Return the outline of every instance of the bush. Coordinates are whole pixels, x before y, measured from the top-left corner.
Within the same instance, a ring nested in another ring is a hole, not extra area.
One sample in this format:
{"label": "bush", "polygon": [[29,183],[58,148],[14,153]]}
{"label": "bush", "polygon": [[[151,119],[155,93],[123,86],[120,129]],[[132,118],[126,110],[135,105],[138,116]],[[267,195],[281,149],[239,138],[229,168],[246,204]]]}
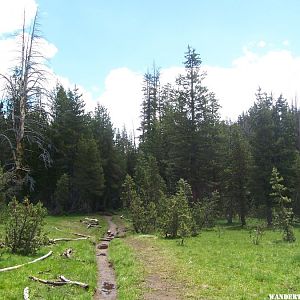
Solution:
{"label": "bush", "polygon": [[7,247],[14,253],[18,253],[26,255],[35,253],[46,241],[46,237],[43,233],[42,230],[44,223],[44,219],[47,213],[46,209],[43,206],[40,202],[35,205],[31,204],[28,198],[24,199],[23,203],[19,203],[14,197],[13,199],[8,205],[7,214],[7,218],[5,226],[5,235],[6,233],[5,242]]}

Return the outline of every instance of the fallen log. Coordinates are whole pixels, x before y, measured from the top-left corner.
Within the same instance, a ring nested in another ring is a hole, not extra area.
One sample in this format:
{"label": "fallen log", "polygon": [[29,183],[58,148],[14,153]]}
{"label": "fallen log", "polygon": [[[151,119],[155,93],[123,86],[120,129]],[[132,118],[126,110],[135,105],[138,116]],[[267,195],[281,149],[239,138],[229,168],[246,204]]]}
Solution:
{"label": "fallen log", "polygon": [[73,241],[86,240],[89,238],[87,237],[81,237],[79,238],[61,238],[51,239],[50,238],[49,243],[54,243],[62,241]]}
{"label": "fallen log", "polygon": [[92,238],[90,237],[92,236],[79,233],[75,233],[75,232],[71,234],[81,237]]}
{"label": "fallen log", "polygon": [[91,223],[87,224],[87,228],[92,228],[90,227],[94,228],[92,227],[99,227],[97,226],[101,227],[100,226],[95,224],[89,224]]}
{"label": "fallen log", "polygon": [[29,279],[45,284],[56,286],[61,286],[66,284],[66,282],[61,281],[57,281],[47,280],[41,279],[33,276],[29,276]]}
{"label": "fallen log", "polygon": [[85,218],[85,219],[87,222],[95,224],[95,225],[99,225],[99,220],[94,218],[95,219],[91,218]]}
{"label": "fallen log", "polygon": [[60,275],[59,278],[63,281],[69,284],[76,285],[81,287],[85,289],[88,289],[89,287],[89,285],[85,283],[74,281],[68,279],[62,275]]}
{"label": "fallen log", "polygon": [[58,231],[62,232],[64,231],[56,227],[53,227]]}
{"label": "fallen log", "polygon": [[50,251],[50,252],[43,256],[32,261],[19,265],[14,266],[1,269],[0,268],[0,272],[3,272],[12,270],[17,269],[29,264],[35,263],[39,261],[43,260],[52,255],[53,251]]}
{"label": "fallen log", "polygon": [[29,280],[30,279],[37,282],[49,285],[56,286],[61,286],[69,284],[70,285],[75,285],[85,289],[88,289],[89,287],[89,285],[85,283],[74,281],[68,279],[62,275],[59,276],[60,281],[47,280],[35,277],[36,276],[29,276]]}
{"label": "fallen log", "polygon": [[29,295],[29,287],[25,287],[23,293],[24,300],[30,300]]}

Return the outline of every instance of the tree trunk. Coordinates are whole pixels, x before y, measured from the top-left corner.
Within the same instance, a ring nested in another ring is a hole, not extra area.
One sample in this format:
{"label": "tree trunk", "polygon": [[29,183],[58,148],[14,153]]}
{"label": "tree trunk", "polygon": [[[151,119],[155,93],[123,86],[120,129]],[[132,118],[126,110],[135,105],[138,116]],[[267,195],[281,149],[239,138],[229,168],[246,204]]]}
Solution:
{"label": "tree trunk", "polygon": [[266,218],[268,227],[271,227],[272,225],[272,207],[269,205],[267,205]]}

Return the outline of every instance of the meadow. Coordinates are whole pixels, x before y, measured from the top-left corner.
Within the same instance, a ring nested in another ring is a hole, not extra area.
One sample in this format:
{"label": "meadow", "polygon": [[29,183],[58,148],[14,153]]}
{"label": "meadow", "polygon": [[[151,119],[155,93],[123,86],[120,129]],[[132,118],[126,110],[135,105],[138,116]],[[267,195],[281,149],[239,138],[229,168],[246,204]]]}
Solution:
{"label": "meadow", "polygon": [[[256,221],[252,220],[249,227],[243,228],[237,223],[230,226],[221,221],[214,228],[203,230],[198,236],[185,239],[183,247],[180,239],[167,239],[158,234],[146,235],[136,234],[129,230],[124,238],[115,239],[111,242],[109,250],[109,257],[116,272],[119,300],[140,300],[147,291],[147,277],[155,269],[156,274],[168,274],[169,280],[180,287],[179,291],[180,299],[237,300],[268,299],[268,294],[282,293],[291,294],[300,292],[300,228],[296,227],[295,232],[297,239],[295,243],[287,243],[282,241],[281,233],[267,228],[257,246],[249,233],[254,231]],[[26,262],[43,255],[53,250],[52,256],[40,262],[7,272],[0,273],[0,299],[22,299],[23,290],[27,285],[30,290],[30,299],[92,299],[96,287],[97,273],[95,251],[95,244],[107,229],[107,223],[99,216],[94,216],[100,220],[101,228],[88,229],[79,221],[84,216],[65,216],[61,217],[47,217],[45,228],[50,238],[69,237],[74,238],[73,232],[91,235],[92,239],[72,242],[61,242],[44,247],[34,256],[29,257],[10,254],[0,248],[0,269]],[[90,287],[86,290],[75,286],[54,287],[31,281],[29,275],[51,280],[57,279],[58,275],[63,275],[73,280],[88,283]],[[66,248],[71,248],[75,251],[69,260],[61,255]],[[114,217],[114,221],[120,226],[130,227],[130,223],[122,221],[119,217]],[[146,258],[147,254],[153,258],[154,265],[150,266]],[[3,225],[0,229],[3,235]],[[138,244],[139,248],[134,247]]]}
{"label": "meadow", "polygon": [[[157,256],[157,269],[163,272],[167,269],[172,280],[181,283],[181,294],[180,299],[214,299],[219,300],[234,299],[238,300],[269,299],[268,295],[279,293],[294,294],[300,292],[300,228],[295,229],[297,239],[295,243],[287,243],[282,241],[281,233],[270,229],[265,230],[261,240],[258,245],[254,244],[250,234],[255,229],[254,225],[243,229],[238,223],[228,226],[222,221],[214,228],[206,230],[196,237],[186,238],[184,246],[180,246],[180,240],[172,239],[166,239],[158,235],[133,235],[127,239],[143,241],[145,251]],[[129,283],[131,279],[135,295],[146,290],[143,282],[148,266],[143,263],[143,256],[137,259],[135,269],[133,264],[129,270],[123,260],[114,259],[116,257],[129,257],[134,254],[135,249],[129,245],[112,244],[111,251],[120,285],[126,276]],[[140,299],[142,298],[125,296],[118,299]],[[130,284],[125,287],[130,292]],[[142,263],[144,272],[136,270],[141,270]],[[121,243],[126,243],[126,239]]]}
{"label": "meadow", "polygon": [[[106,222],[99,216],[90,216],[99,218],[101,227],[88,229],[79,221],[85,216],[66,216],[54,217],[50,216],[46,218],[45,230],[48,234],[49,238],[58,238],[62,237],[71,238],[77,238],[71,232],[75,232],[92,236],[89,240],[61,242],[43,247],[33,256],[24,256],[11,254],[0,248],[0,268],[3,268],[24,263],[44,255],[52,249],[53,253],[49,258],[41,261],[18,269],[0,273],[0,299],[23,299],[23,291],[25,287],[29,287],[30,295],[30,299],[87,299],[91,299],[96,287],[97,277],[97,272],[95,252],[95,243],[103,235],[106,230],[107,226]],[[44,279],[52,280],[56,280],[60,274],[69,279],[82,282],[89,284],[89,289],[86,290],[76,286],[67,286],[54,287],[29,280],[29,276],[33,276]],[[73,255],[68,259],[61,255],[67,248],[73,248]],[[3,225],[0,225],[0,234],[4,232]]]}

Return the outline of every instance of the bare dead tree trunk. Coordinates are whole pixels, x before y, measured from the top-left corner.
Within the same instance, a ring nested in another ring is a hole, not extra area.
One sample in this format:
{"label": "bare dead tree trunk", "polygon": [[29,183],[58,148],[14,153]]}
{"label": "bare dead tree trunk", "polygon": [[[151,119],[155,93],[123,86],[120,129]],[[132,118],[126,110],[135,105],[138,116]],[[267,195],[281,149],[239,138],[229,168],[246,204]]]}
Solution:
{"label": "bare dead tree trunk", "polygon": [[[8,75],[0,74],[0,78],[5,82],[5,87],[6,118],[10,126],[6,131],[0,134],[0,139],[8,145],[11,152],[11,159],[9,163],[10,167],[8,171],[12,173],[15,185],[22,185],[25,178],[29,175],[30,169],[24,160],[25,142],[25,137],[32,143],[37,143],[44,153],[49,153],[43,145],[43,137],[38,130],[34,130],[30,120],[28,119],[28,115],[40,109],[41,94],[46,95],[44,87],[45,75],[45,70],[43,66],[44,59],[40,52],[38,43],[40,38],[37,33],[37,13],[34,19],[30,30],[28,32],[25,27],[25,11],[24,13],[23,27],[20,36],[21,45],[18,65],[15,67],[12,75]],[[43,158],[50,161],[49,155],[42,155]],[[39,128],[39,126],[34,127]]]}

